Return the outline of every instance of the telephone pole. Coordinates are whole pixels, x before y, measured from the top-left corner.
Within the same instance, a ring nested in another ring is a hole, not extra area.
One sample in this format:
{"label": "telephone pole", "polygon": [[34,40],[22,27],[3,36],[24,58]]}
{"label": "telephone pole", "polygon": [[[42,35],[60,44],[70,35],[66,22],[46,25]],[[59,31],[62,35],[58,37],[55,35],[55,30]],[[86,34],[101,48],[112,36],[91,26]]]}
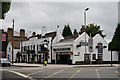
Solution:
{"label": "telephone pole", "polygon": [[12,28],[13,26],[13,31],[12,34],[13,32],[12,39],[12,64],[13,66],[14,58],[14,20],[13,18],[13,23]]}

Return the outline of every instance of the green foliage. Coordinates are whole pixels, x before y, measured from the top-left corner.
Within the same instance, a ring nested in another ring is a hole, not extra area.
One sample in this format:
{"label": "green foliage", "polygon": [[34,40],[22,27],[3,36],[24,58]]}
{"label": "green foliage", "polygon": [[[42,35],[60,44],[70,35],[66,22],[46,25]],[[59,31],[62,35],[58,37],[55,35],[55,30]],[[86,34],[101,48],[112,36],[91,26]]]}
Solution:
{"label": "green foliage", "polygon": [[0,19],[4,19],[5,15],[4,17],[5,13],[7,13],[8,12],[10,8],[11,2],[2,2],[2,14],[0,11]]}
{"label": "green foliage", "polygon": [[72,32],[69,25],[65,25],[62,33],[63,37],[70,36],[72,35]]}
{"label": "green foliage", "polygon": [[[103,32],[103,29],[102,31],[99,25],[89,24],[90,25],[86,26],[86,32],[89,36],[93,37],[97,34],[100,34],[103,38],[107,35],[105,35],[101,32]],[[81,33],[85,32],[85,27],[82,27],[80,30],[79,34],[83,34]]]}
{"label": "green foliage", "polygon": [[117,26],[117,27],[112,40],[109,44],[109,50],[118,51],[120,51],[120,22]]}

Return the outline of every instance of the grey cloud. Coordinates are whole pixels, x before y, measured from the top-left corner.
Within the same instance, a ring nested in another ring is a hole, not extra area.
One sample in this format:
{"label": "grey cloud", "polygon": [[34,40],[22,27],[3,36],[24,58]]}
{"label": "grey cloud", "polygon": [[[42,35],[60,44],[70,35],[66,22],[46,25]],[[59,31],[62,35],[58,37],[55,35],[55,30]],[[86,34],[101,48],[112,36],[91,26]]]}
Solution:
{"label": "grey cloud", "polygon": [[6,29],[5,25],[6,26],[8,27],[12,24],[12,20],[14,17],[16,24],[15,22],[16,27],[16,31],[19,31],[20,28],[24,28],[28,31],[37,31],[37,33],[40,33],[40,30],[42,26],[46,26],[49,32],[50,31],[55,31],[58,24],[60,25],[61,29],[63,29],[64,25],[69,23],[73,31],[74,27],[75,28],[79,30],[81,26],[83,23],[83,12],[86,7],[89,7],[90,9],[91,10],[87,11],[87,23],[91,23],[93,22],[96,24],[101,25],[101,27],[104,31],[104,32],[107,36],[107,40],[109,40],[112,38],[117,22],[117,2],[88,2],[90,3],[84,2],[48,2],[34,2],[30,3],[24,2],[16,3],[18,2],[13,2],[12,5],[10,12],[7,15],[3,25],[3,28]]}

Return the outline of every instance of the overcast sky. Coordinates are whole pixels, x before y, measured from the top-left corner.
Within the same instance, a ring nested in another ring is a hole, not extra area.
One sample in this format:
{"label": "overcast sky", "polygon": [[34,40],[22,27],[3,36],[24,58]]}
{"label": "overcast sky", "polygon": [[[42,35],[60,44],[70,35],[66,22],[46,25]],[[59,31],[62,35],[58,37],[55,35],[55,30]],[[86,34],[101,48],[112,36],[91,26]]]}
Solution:
{"label": "overcast sky", "polygon": [[1,22],[3,22],[2,27],[0,25],[0,28],[7,30],[8,27],[12,27],[12,19],[15,19],[15,30],[18,31],[19,31],[20,28],[24,28],[28,34],[31,31],[35,31],[39,34],[42,32],[40,31],[42,26],[46,26],[47,30],[50,31],[56,31],[56,26],[60,24],[61,30],[61,32],[65,24],[69,24],[72,30],[75,29],[80,30],[82,24],[84,24],[83,13],[85,8],[89,7],[90,8],[87,12],[87,24],[94,23],[101,26],[101,29],[104,30],[104,34],[106,34],[107,35],[105,39],[109,42],[112,38],[118,22],[118,3],[116,2],[29,2],[25,1],[27,2],[12,2],[11,8],[9,12],[6,15],[6,17],[4,21]]}

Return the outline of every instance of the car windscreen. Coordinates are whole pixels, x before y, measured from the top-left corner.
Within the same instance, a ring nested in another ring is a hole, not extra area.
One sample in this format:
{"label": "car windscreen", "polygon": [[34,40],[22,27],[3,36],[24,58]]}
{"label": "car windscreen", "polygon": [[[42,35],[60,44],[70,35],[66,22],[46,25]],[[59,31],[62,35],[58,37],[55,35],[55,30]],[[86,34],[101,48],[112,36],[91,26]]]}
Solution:
{"label": "car windscreen", "polygon": [[9,61],[5,59],[1,59],[1,63],[9,63]]}

